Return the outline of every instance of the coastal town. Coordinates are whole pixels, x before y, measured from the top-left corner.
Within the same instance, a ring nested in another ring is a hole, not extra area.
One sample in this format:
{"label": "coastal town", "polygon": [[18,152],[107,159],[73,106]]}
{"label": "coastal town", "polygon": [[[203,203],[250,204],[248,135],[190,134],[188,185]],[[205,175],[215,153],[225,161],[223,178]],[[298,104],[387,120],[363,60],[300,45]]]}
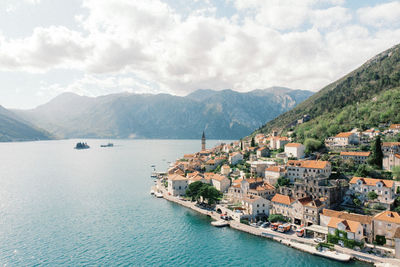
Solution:
{"label": "coastal town", "polygon": [[267,134],[259,133],[228,144],[223,143],[211,148],[206,148],[206,137],[203,131],[200,152],[183,155],[164,173],[156,173],[156,185],[152,187],[151,193],[196,210],[213,218],[215,226],[229,226],[249,233],[271,238],[285,244],[310,253],[342,261],[347,261],[353,258],[377,264],[386,264],[390,266],[400,265],[400,124],[392,124],[364,130],[354,129],[348,132],[341,132],[324,140],[324,144],[317,148],[308,142],[298,143],[291,132],[280,132],[276,130]]}

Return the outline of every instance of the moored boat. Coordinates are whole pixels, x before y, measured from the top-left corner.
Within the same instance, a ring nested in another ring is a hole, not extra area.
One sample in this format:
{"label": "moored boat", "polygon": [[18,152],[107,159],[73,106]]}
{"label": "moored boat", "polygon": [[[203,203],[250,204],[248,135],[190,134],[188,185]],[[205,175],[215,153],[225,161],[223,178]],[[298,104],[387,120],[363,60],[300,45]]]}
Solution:
{"label": "moored boat", "polygon": [[155,192],[154,195],[158,198],[163,198],[163,194],[160,192]]}
{"label": "moored boat", "polygon": [[212,223],[210,224],[216,227],[224,227],[229,225],[229,223],[223,220],[219,220],[217,221],[210,222]]}

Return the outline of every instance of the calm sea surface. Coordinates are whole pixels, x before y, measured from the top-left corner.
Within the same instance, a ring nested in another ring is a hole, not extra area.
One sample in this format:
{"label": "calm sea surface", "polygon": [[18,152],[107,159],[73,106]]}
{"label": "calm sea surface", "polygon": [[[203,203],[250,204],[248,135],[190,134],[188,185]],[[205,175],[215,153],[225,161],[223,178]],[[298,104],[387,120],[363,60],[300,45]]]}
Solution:
{"label": "calm sea surface", "polygon": [[[98,140],[87,140],[92,149],[79,151],[72,149],[77,140],[54,141],[0,144],[0,264],[14,266],[51,265],[66,265],[70,266],[93,265],[111,266],[120,265],[143,266],[278,266],[345,266],[336,262],[307,254],[271,241],[227,228],[220,229],[210,226],[210,219],[187,209],[161,199],[154,198],[149,193],[153,181],[150,177],[151,165],[155,164],[159,170],[165,170],[169,161],[173,161],[183,154],[198,151],[201,142],[189,140],[114,140],[114,148],[99,148],[100,144],[107,142]],[[354,262],[346,266],[368,266],[363,264]],[[212,146],[217,141],[209,141],[207,145]]]}

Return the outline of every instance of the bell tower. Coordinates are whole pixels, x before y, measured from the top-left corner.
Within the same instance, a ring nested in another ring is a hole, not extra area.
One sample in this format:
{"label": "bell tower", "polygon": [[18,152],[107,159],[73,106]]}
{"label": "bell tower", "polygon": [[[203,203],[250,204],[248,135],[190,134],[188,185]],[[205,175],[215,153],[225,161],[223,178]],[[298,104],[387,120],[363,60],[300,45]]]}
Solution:
{"label": "bell tower", "polygon": [[204,131],[203,132],[201,142],[202,147],[202,151],[204,151],[206,148],[206,139]]}

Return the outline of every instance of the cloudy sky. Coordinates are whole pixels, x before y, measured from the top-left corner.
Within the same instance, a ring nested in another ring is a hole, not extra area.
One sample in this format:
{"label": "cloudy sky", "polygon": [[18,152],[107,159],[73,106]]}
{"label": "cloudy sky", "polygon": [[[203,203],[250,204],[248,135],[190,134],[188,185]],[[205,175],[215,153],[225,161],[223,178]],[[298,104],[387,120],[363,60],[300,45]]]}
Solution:
{"label": "cloudy sky", "polygon": [[374,55],[400,42],[400,1],[352,0],[145,0],[0,0],[0,105],[10,108],[32,108],[49,100],[59,94],[68,91],[90,96],[95,96],[126,91],[140,93],[167,93],[183,95],[200,88],[221,89],[229,88],[240,91],[279,86],[316,91],[357,67]]}

